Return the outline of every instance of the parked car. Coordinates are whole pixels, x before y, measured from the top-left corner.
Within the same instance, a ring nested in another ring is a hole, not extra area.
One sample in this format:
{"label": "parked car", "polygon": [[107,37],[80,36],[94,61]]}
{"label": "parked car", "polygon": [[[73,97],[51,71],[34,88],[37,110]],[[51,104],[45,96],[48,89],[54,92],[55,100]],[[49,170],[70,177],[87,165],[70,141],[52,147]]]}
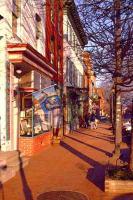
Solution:
{"label": "parked car", "polygon": [[132,129],[131,125],[131,121],[129,120],[124,122],[123,123],[123,127],[122,128],[123,130],[123,134],[130,135],[131,133],[131,129]]}
{"label": "parked car", "polygon": [[100,116],[100,121],[105,122],[109,119],[105,116]]}
{"label": "parked car", "polygon": [[127,120],[129,121],[124,121],[123,124],[122,130],[123,138],[123,142],[127,142],[126,143],[130,144],[131,140],[131,131],[132,129],[131,125],[131,121]]}

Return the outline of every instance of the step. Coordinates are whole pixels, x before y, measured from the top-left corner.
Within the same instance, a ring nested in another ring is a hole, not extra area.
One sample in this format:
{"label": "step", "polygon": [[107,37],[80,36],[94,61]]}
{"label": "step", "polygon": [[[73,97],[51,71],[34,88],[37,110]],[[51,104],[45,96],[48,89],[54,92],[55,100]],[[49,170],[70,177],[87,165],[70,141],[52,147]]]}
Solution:
{"label": "step", "polygon": [[16,175],[16,171],[12,168],[7,168],[3,170],[0,170],[0,182],[3,184],[4,183],[15,176]]}
{"label": "step", "polygon": [[24,168],[29,164],[29,161],[26,161],[20,165],[14,165],[10,167],[13,168],[16,172],[20,170],[20,171]]}
{"label": "step", "polygon": [[17,155],[18,155],[18,151],[8,151],[6,152],[0,151],[0,159],[3,160],[8,160],[8,159]]}
{"label": "step", "polygon": [[9,163],[8,164],[9,167],[17,167],[15,166],[23,167],[24,163],[29,163],[29,158],[27,157],[22,157],[21,160],[13,160]]}
{"label": "step", "polygon": [[21,164],[19,163],[13,162],[9,164],[11,165],[6,168],[0,170],[0,182],[3,183],[4,183],[12,178],[16,175],[16,172],[27,166],[29,163],[29,158],[27,159],[28,158],[23,158],[23,162]]}
{"label": "step", "polygon": [[23,160],[24,154],[19,154],[21,155],[17,154],[13,156],[12,156],[7,160],[6,161],[7,165],[11,165],[9,164],[14,161],[19,161],[19,162]]}

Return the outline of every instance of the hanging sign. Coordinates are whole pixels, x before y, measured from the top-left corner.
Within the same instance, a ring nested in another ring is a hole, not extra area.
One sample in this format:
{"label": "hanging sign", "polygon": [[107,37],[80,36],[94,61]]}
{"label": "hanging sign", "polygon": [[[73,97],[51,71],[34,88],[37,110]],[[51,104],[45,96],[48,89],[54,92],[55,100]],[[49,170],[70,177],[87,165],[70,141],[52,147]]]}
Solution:
{"label": "hanging sign", "polygon": [[52,86],[43,89],[39,91],[32,93],[33,96],[39,103],[44,112],[47,112],[57,108],[60,108],[61,106],[61,100],[59,96],[57,94],[56,88],[55,90],[56,85],[50,85]]}

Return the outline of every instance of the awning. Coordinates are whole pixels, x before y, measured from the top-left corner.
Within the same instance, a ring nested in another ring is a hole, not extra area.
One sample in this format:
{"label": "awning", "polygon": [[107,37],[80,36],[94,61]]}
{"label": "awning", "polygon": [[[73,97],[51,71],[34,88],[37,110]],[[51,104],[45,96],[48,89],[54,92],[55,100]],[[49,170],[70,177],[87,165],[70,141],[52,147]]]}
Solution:
{"label": "awning", "polygon": [[20,69],[22,72],[21,76],[22,74],[23,76],[26,72],[27,73],[32,70],[38,71],[40,74],[49,76],[51,78],[56,75],[56,72],[53,67],[50,63],[48,63],[47,59],[30,45],[28,44],[23,44],[17,43],[19,44],[9,44],[7,45],[8,57],[9,61],[14,64],[15,68],[15,72],[18,69]]}

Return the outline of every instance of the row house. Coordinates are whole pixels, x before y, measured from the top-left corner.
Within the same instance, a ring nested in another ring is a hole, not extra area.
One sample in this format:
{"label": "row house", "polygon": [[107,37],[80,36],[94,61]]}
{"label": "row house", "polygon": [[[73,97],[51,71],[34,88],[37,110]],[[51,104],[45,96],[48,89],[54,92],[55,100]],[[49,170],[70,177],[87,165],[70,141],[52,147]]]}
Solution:
{"label": "row house", "polygon": [[64,5],[63,24],[63,36],[64,34],[63,45],[64,56],[63,63],[63,72],[64,82],[63,86],[64,96],[64,121],[65,133],[67,133],[71,130],[77,129],[79,126],[79,115],[83,116],[83,107],[82,92],[83,88],[84,70],[85,66],[82,59],[82,54],[84,47],[87,43],[87,38],[83,29],[75,4],[73,0],[69,0],[71,1],[66,1]]}
{"label": "row house", "polygon": [[51,138],[56,128],[56,122],[53,128],[54,119],[56,118],[56,112],[54,115],[50,112],[46,113],[42,111],[39,105],[34,106],[32,93],[34,92],[50,86],[56,83],[58,85],[62,85],[63,79],[63,4],[62,0],[55,1],[53,0],[39,0],[35,1],[13,0],[0,1],[0,103],[0,145],[1,151],[9,151],[18,150],[18,149],[28,155],[32,155],[39,151],[51,142]]}
{"label": "row house", "polygon": [[83,60],[86,67],[84,81],[84,87],[88,87],[87,88],[86,92],[87,90],[88,99],[87,97],[84,106],[84,113],[87,109],[88,110],[90,114],[93,111],[95,111],[97,115],[103,115],[107,114],[106,112],[108,111],[109,114],[109,105],[107,101],[105,96],[105,92],[104,88],[97,88],[96,85],[96,77],[95,73],[93,69],[93,65],[91,55],[91,53],[87,51],[84,51],[83,54]]}
{"label": "row house", "polygon": [[93,69],[93,65],[91,55],[91,53],[87,51],[84,51],[83,54],[83,61],[86,67],[85,73],[84,84],[87,89],[87,93],[88,99],[87,97],[84,105],[84,111],[86,111],[87,110],[90,114],[94,108],[95,104],[95,98],[98,98],[96,86],[96,77],[95,73]]}

